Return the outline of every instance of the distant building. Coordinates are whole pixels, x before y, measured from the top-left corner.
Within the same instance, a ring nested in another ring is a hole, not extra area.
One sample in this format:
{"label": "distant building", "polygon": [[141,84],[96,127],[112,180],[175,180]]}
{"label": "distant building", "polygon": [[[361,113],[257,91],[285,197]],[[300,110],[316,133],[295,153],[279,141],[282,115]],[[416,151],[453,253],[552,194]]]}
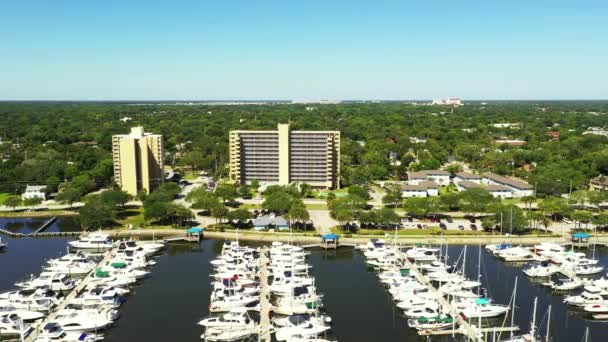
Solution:
{"label": "distant building", "polygon": [[513,198],[514,193],[511,189],[505,186],[495,184],[485,185],[477,183],[470,181],[462,181],[457,184],[458,191],[464,191],[468,189],[476,188],[480,188],[485,190],[489,192],[494,198]]}
{"label": "distant building", "polygon": [[314,187],[327,188],[339,188],[340,140],[340,131],[290,131],[288,124],[279,124],[277,130],[264,130],[256,131],[238,130],[230,131],[230,179],[243,184],[256,180],[262,183],[285,185],[292,183],[307,183]]}
{"label": "distant building", "polygon": [[465,181],[467,181],[475,183],[480,184],[481,182],[482,177],[479,175],[467,172],[458,172],[457,174],[456,172],[454,179],[453,178],[453,183],[457,185],[459,183]]}
{"label": "distant building", "polygon": [[114,172],[114,181],[120,186],[122,190],[134,196],[140,191],[150,192],[163,182],[164,172],[164,162],[163,158],[164,154],[163,139],[162,135],[145,133],[143,127],[132,127],[130,134],[120,135],[114,135],[112,138],[112,145]]}
{"label": "distant building", "polygon": [[495,123],[491,125],[493,126],[491,127],[498,128],[509,128],[516,129],[521,128],[521,124],[517,123]]}
{"label": "distant building", "polygon": [[522,180],[509,177],[506,177],[491,173],[486,173],[482,180],[482,184],[491,185],[500,185],[511,189],[513,193],[513,197],[521,197],[530,196],[534,194],[533,186],[526,182]]}
{"label": "distant building", "polygon": [[426,139],[415,137],[410,137],[409,139],[411,143],[419,144],[424,143],[428,142],[427,141]]}
{"label": "distant building", "polygon": [[413,185],[418,185],[424,181],[433,181],[441,186],[446,186],[450,184],[450,173],[446,171],[440,170],[422,170],[424,171],[412,172],[407,172],[408,178],[408,184]]}
{"label": "distant building", "polygon": [[608,177],[603,175],[602,175],[595,177],[590,180],[590,187],[592,190],[599,191],[608,191]]}
{"label": "distant building", "polygon": [[527,145],[527,142],[522,140],[514,139],[496,139],[498,140],[494,140],[494,143],[498,145],[521,146]]}
{"label": "distant building", "polygon": [[27,185],[25,191],[22,195],[22,200],[37,198],[44,200],[46,199],[46,186],[44,185]]}
{"label": "distant building", "polygon": [[255,219],[253,225],[255,230],[275,229],[282,230],[286,229],[289,227],[288,223],[285,218],[281,216],[277,216],[274,214],[264,215],[259,217]]}
{"label": "distant building", "polygon": [[439,195],[439,186],[435,182],[431,181],[423,181],[416,185],[409,184],[400,186],[401,196],[402,198],[423,197],[433,197]]}
{"label": "distant building", "polygon": [[549,137],[552,140],[559,140],[561,134],[560,131],[549,131],[544,133],[546,134],[545,135]]}
{"label": "distant building", "polygon": [[445,99],[436,99],[432,101],[432,105],[443,105],[460,106],[464,105],[464,101],[462,99],[456,98],[449,98]]}
{"label": "distant building", "polygon": [[581,134],[585,135],[589,135],[589,134],[605,136],[608,137],[608,130],[604,128],[596,127],[589,127],[586,131]]}

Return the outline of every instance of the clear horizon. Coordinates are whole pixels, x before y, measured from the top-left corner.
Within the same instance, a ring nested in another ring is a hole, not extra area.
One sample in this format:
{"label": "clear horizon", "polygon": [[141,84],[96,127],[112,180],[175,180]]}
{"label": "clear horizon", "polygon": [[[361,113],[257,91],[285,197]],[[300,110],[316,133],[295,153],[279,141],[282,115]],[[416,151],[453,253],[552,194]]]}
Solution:
{"label": "clear horizon", "polygon": [[407,3],[400,1],[361,2],[312,0],[305,3],[226,1],[177,1],[169,3],[146,1],[88,3],[65,1],[52,3],[44,1],[7,2],[0,4],[0,18],[5,25],[1,31],[0,101],[181,101],[362,100],[409,101],[453,97],[483,101],[608,100],[608,19],[608,4],[602,1],[535,1],[515,0],[503,3],[478,2],[470,0],[458,2]]}

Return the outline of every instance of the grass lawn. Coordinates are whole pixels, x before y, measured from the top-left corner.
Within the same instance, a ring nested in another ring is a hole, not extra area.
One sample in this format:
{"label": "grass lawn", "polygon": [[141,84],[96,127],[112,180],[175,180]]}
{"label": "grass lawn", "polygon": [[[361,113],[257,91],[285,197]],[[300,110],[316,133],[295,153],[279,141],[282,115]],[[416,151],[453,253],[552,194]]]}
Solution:
{"label": "grass lawn", "polygon": [[13,194],[7,193],[0,193],[0,205],[3,205],[5,200]]}
{"label": "grass lawn", "polygon": [[152,228],[156,229],[169,228],[174,228],[170,225],[164,225],[152,224],[144,219],[143,207],[128,207],[118,213],[116,223],[122,228],[127,228],[129,224],[132,224],[134,229],[139,229],[143,223],[144,228]]}
{"label": "grass lawn", "polygon": [[197,179],[198,177],[199,172],[189,171],[185,173],[183,177],[185,180],[192,181]]}
{"label": "grass lawn", "polygon": [[261,204],[254,204],[244,203],[246,204],[242,204],[238,207],[241,209],[246,209],[250,210],[261,209]]}
{"label": "grass lawn", "polygon": [[305,204],[306,208],[309,210],[326,210],[328,209],[326,204]]}
{"label": "grass lawn", "polygon": [[336,197],[343,197],[347,195],[348,195],[348,193],[347,189],[341,189],[337,190],[329,190],[331,191],[325,190],[315,191],[313,192],[314,196],[313,195],[314,198],[323,199],[327,198],[327,197],[330,192],[335,194]]}

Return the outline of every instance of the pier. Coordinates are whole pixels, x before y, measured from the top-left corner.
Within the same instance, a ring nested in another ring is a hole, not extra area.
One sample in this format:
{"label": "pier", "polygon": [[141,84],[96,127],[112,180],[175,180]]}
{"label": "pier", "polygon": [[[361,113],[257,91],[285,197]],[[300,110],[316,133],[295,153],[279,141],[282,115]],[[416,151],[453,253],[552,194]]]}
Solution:
{"label": "pier", "polygon": [[22,340],[25,342],[32,342],[36,340],[40,332],[45,325],[54,321],[59,311],[65,309],[69,305],[72,300],[85,290],[90,283],[92,278],[90,276],[98,267],[107,263],[112,259],[114,253],[114,249],[113,249],[105,253],[104,257],[92,270],[92,271],[85,275],[77,286],[67,295],[64,298],[60,305],[59,305],[48,314],[41,322],[37,324],[32,326],[34,329],[27,337]]}
{"label": "pier", "polygon": [[429,291],[437,297],[443,312],[452,316],[459,324],[459,329],[439,330],[423,330],[419,331],[419,334],[424,336],[433,335],[449,335],[458,333],[466,336],[470,339],[481,342],[485,341],[484,337],[484,333],[493,332],[502,332],[519,331],[518,327],[479,328],[469,323],[462,315],[458,314],[456,310],[438,291],[431,283],[428,278],[419,271],[416,264],[405,260],[405,266],[416,279],[419,283],[427,287]]}
{"label": "pier", "polygon": [[271,309],[270,300],[270,291],[268,283],[268,268],[267,270],[268,262],[268,248],[264,247],[261,251],[260,256],[260,282],[261,286],[260,297],[260,326],[259,341],[264,342],[270,342],[271,340],[270,307]]}
{"label": "pier", "polygon": [[28,235],[34,236],[37,234],[41,233],[43,231],[54,222],[57,218],[58,217],[53,217],[47,221],[40,226],[37,230],[30,234]]}
{"label": "pier", "polygon": [[29,238],[27,237],[36,238],[43,238],[66,237],[77,237],[83,233],[79,231],[69,232],[37,232],[27,234],[14,232],[4,229],[0,228],[0,235],[7,236],[13,238]]}

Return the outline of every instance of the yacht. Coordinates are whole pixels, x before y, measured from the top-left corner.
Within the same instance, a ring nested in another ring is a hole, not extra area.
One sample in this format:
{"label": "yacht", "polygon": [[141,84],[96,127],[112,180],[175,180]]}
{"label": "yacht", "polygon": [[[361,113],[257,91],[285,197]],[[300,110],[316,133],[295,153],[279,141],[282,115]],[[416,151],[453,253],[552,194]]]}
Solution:
{"label": "yacht", "polygon": [[577,306],[584,306],[592,304],[600,304],[604,302],[604,298],[600,295],[587,292],[588,291],[583,291],[580,295],[570,296],[565,297],[563,301],[567,304]]}
{"label": "yacht", "polygon": [[22,282],[15,283],[15,286],[23,288],[45,288],[54,291],[70,291],[76,286],[76,282],[68,275],[64,273],[50,272],[42,272],[39,277],[36,278],[32,275],[29,280]]}
{"label": "yacht", "polygon": [[27,336],[33,329],[30,324],[23,323],[19,316],[15,314],[4,314],[0,316],[0,331],[2,335],[20,335]]}
{"label": "yacht", "polygon": [[603,271],[603,267],[599,266],[589,265],[578,265],[574,267],[573,268],[572,270],[575,274],[580,275],[592,275],[600,273]]}
{"label": "yacht", "polygon": [[0,315],[13,314],[17,315],[19,317],[24,321],[28,322],[35,321],[44,317],[45,317],[45,314],[35,311],[31,311],[24,309],[19,309],[11,305],[7,305],[5,306],[0,306]]}
{"label": "yacht", "polygon": [[103,340],[103,336],[95,334],[86,333],[80,332],[66,331],[59,324],[55,322],[51,322],[46,324],[42,329],[35,342],[91,342]]}
{"label": "yacht", "polygon": [[255,326],[255,322],[250,318],[247,312],[247,308],[242,307],[231,310],[227,313],[219,316],[209,317],[202,320],[197,323],[205,328],[240,327],[244,327]]}
{"label": "yacht", "polygon": [[0,307],[6,307],[8,306],[13,307],[19,310],[23,310],[43,312],[48,312],[59,303],[56,293],[50,290],[38,289],[25,289],[17,291],[7,292],[0,295]]}
{"label": "yacht", "polygon": [[568,291],[577,289],[583,286],[583,282],[581,280],[577,279],[564,279],[566,280],[562,280],[559,282],[551,282],[549,283],[551,288],[556,291]]}
{"label": "yacht", "polygon": [[96,309],[65,309],[57,312],[54,320],[66,331],[87,332],[103,330],[112,324],[114,320],[118,317],[118,312],[112,309],[99,311]]}
{"label": "yacht", "polygon": [[415,329],[420,330],[438,330],[450,328],[455,327],[457,329],[458,325],[452,317],[444,315],[436,315],[438,316],[426,317],[421,317],[414,319],[408,319],[408,326]]}
{"label": "yacht", "polygon": [[294,326],[283,327],[276,330],[275,336],[278,341],[290,341],[294,337],[301,337],[310,338],[318,336],[331,329],[328,325],[327,325],[313,321],[308,321],[306,323]]}
{"label": "yacht", "polygon": [[509,310],[509,306],[495,304],[491,304],[490,301],[484,298],[478,298],[473,302],[465,302],[458,305],[459,308],[462,308],[461,313],[464,317],[473,319],[474,318],[487,318],[500,316],[504,314]]}
{"label": "yacht", "polygon": [[541,264],[534,265],[524,269],[523,271],[527,276],[532,277],[550,277],[555,274],[559,272],[559,268],[553,264],[543,263]]}
{"label": "yacht", "polygon": [[438,259],[437,255],[440,250],[436,248],[418,247],[414,247],[405,253],[407,258],[412,260],[415,262],[430,262],[435,261]]}
{"label": "yacht", "polygon": [[519,246],[515,246],[517,247],[513,247],[498,251],[496,253],[497,256],[508,262],[516,262],[529,261],[534,259],[533,254],[528,250]]}
{"label": "yacht", "polygon": [[438,307],[428,305],[430,306],[424,306],[407,310],[408,311],[404,311],[405,316],[409,318],[431,317],[436,316],[440,314],[440,311]]}
{"label": "yacht", "polygon": [[329,316],[321,315],[299,314],[294,314],[296,315],[291,315],[284,317],[279,318],[275,318],[272,322],[273,325],[278,328],[285,327],[296,326],[308,323],[310,320],[318,324],[331,324],[332,320]]}
{"label": "yacht", "polygon": [[2,241],[2,239],[0,236],[0,250],[2,250],[7,247],[7,243]]}
{"label": "yacht", "polygon": [[205,330],[201,337],[204,341],[213,342],[224,342],[239,341],[244,340],[253,336],[258,333],[258,329],[256,326],[252,327],[235,327],[232,326],[228,327],[214,327],[206,329]]}
{"label": "yacht", "polygon": [[212,292],[211,302],[209,308],[209,312],[224,312],[249,305],[253,304],[259,300],[259,298],[255,296],[243,296],[239,295],[229,296],[219,298]]}
{"label": "yacht", "polygon": [[111,249],[113,246],[113,244],[109,237],[109,235],[104,233],[99,232],[95,232],[82,237],[78,240],[74,241],[69,241],[68,244],[73,248],[86,250],[105,251]]}

